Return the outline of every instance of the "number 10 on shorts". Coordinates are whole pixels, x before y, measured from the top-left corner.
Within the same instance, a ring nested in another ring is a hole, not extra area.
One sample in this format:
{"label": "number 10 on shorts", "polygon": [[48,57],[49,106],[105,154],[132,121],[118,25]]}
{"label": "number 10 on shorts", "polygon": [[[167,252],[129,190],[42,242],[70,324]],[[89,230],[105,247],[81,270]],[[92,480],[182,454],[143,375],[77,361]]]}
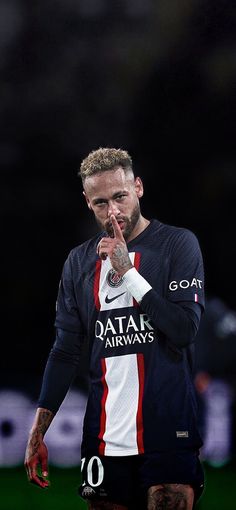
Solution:
{"label": "number 10 on shorts", "polygon": [[104,477],[104,468],[103,466],[100,458],[96,456],[94,456],[90,458],[88,462],[86,462],[87,458],[82,458],[81,461],[81,470],[83,481],[82,486],[89,485],[92,487],[97,487],[102,484]]}

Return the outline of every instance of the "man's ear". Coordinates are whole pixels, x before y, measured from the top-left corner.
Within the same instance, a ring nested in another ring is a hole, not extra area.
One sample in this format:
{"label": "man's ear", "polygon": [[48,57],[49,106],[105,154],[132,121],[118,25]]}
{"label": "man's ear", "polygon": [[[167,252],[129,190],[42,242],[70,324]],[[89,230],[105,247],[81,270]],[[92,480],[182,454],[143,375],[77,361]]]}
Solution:
{"label": "man's ear", "polygon": [[84,190],[83,193],[83,194],[85,198],[88,208],[91,210],[91,205],[90,201],[85,192]]}
{"label": "man's ear", "polygon": [[142,181],[140,177],[136,177],[135,180],[135,187],[136,193],[138,198],[141,198],[143,196],[144,190]]}

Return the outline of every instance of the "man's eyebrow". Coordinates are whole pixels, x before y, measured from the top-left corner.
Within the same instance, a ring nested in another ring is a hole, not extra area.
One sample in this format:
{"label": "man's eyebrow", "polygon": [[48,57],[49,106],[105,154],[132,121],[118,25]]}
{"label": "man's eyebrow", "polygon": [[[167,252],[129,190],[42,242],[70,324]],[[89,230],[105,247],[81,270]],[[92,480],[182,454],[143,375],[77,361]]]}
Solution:
{"label": "man's eyebrow", "polygon": [[123,189],[113,194],[112,198],[116,198],[118,196],[123,194],[127,194],[129,192],[125,189]]}
{"label": "man's eyebrow", "polygon": [[[110,198],[114,199],[118,197],[118,196],[123,194],[127,194],[129,192],[126,190],[121,190],[116,192],[112,195],[112,197]],[[109,198],[97,197],[95,199],[94,197],[93,203],[97,203],[107,201],[108,199]]]}
{"label": "man's eyebrow", "polygon": [[91,201],[96,204],[97,203],[101,202],[105,202],[107,199],[100,197],[96,197],[98,198],[95,198]]}

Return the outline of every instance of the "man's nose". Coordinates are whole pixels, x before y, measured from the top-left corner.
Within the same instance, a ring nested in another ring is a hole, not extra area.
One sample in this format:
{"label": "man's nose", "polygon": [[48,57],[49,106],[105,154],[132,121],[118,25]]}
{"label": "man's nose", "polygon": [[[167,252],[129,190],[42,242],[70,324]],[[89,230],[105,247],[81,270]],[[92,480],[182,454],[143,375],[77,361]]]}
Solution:
{"label": "man's nose", "polygon": [[109,215],[114,214],[115,216],[119,213],[119,209],[117,205],[114,201],[109,201],[108,204],[108,216],[111,216]]}

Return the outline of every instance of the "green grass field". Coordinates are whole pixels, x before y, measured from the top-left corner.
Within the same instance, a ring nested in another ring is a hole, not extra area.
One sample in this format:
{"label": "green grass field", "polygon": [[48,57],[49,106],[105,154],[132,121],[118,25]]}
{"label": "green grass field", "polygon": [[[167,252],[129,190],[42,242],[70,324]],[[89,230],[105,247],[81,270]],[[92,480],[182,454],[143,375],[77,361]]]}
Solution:
{"label": "green grass field", "polygon": [[[66,510],[87,509],[86,504],[77,496],[77,489],[80,479],[80,473],[79,468],[67,469],[62,469],[51,467],[50,472],[51,485],[49,489],[43,490],[35,486],[28,483],[24,468],[16,468],[0,469],[1,493],[0,510]],[[206,485],[205,491],[197,507],[197,510],[235,510],[236,506],[236,463],[235,461],[221,468],[215,468],[205,465]]]}

